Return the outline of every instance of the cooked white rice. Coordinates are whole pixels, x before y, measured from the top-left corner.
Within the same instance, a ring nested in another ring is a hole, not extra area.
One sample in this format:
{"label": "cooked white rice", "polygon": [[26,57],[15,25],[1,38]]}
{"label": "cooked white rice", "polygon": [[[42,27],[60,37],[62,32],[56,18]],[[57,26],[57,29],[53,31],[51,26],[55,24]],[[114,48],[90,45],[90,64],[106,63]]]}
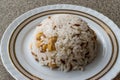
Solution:
{"label": "cooked white rice", "polygon": [[34,37],[32,41],[32,45],[31,50],[33,54],[36,59],[37,60],[38,60],[41,65],[44,65],[50,67],[51,69],[56,68],[57,68],[62,71],[79,70],[83,70],[83,67],[89,63],[95,58],[96,54],[95,50],[96,48],[96,36],[93,30],[88,27],[87,23],[77,16],[68,14],[60,14],[56,15],[50,16],[41,22],[40,25],[37,26],[34,33]]}

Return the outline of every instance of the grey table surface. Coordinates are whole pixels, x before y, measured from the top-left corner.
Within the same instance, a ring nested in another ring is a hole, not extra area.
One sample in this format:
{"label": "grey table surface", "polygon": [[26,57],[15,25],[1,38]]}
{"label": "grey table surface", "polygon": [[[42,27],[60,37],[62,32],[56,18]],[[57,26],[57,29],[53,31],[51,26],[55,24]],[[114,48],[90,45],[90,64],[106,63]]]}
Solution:
{"label": "grey table surface", "polygon": [[[24,13],[28,11],[29,10],[42,6],[54,4],[70,4],[79,5],[91,8],[98,11],[102,13],[106,16],[113,20],[119,27],[120,25],[120,0],[0,0],[0,40],[5,30],[12,21],[19,16]],[[6,70],[3,65],[1,61],[1,58],[0,61],[0,80],[15,80]],[[114,79],[116,80],[120,80],[120,74],[118,74],[118,76]]]}

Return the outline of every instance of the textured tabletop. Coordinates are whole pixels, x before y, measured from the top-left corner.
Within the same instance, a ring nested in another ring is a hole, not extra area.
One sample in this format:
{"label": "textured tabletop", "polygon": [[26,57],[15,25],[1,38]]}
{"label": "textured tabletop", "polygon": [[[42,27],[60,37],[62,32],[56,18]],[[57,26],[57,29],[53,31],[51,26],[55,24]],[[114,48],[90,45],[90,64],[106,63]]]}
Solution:
{"label": "textured tabletop", "polygon": [[[42,6],[54,4],[74,4],[83,6],[91,8],[98,11],[102,13],[106,16],[113,20],[119,27],[120,25],[120,0],[0,0],[0,40],[2,36],[2,34],[3,34],[5,30],[12,21],[19,16],[24,13],[28,11],[29,10]],[[6,70],[3,66],[2,61],[1,63],[1,58],[0,60],[0,80],[14,80]],[[120,80],[120,74],[118,74],[118,76],[113,80]]]}

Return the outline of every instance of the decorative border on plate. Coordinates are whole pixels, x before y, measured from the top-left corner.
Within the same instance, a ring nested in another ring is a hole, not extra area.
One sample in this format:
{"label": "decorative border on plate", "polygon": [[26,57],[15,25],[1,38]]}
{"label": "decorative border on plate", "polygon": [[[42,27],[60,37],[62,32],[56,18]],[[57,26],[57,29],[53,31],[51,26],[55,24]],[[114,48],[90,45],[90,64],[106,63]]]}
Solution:
{"label": "decorative border on plate", "polygon": [[11,38],[10,39],[8,48],[9,52],[10,58],[13,64],[18,71],[28,78],[34,80],[41,80],[41,78],[37,77],[30,73],[26,70],[23,67],[19,62],[17,59],[15,51],[15,45],[17,37],[18,34],[19,36],[20,31],[30,22],[36,19],[46,15],[55,14],[72,14],[82,16],[87,18],[95,22],[103,28],[106,32],[111,40],[112,46],[113,44],[112,55],[109,61],[105,67],[99,72],[93,76],[89,78],[89,80],[98,79],[105,75],[112,67],[114,64],[117,58],[118,52],[118,43],[115,35],[113,31],[109,28],[107,24],[106,24],[102,21],[96,17],[84,12],[80,11],[71,10],[65,9],[57,9],[55,10],[51,10],[42,12],[34,15],[30,17],[25,20],[19,25],[18,26],[14,31],[12,34]]}

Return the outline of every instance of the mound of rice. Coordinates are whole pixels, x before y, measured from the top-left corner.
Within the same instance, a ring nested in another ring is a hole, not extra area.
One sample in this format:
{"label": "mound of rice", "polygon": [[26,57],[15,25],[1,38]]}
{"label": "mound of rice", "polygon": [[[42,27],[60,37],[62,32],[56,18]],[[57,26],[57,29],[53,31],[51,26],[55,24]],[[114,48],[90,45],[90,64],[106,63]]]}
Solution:
{"label": "mound of rice", "polygon": [[89,63],[95,58],[96,54],[95,49],[96,51],[96,35],[92,29],[90,29],[86,22],[82,20],[82,19],[75,15],[65,14],[57,14],[59,15],[54,15],[50,16],[42,21],[36,28],[34,34],[34,36],[32,42],[31,50],[34,57],[41,65],[44,65],[49,67],[52,69],[57,68],[62,71],[79,70],[83,70],[84,66],[85,66]]}

